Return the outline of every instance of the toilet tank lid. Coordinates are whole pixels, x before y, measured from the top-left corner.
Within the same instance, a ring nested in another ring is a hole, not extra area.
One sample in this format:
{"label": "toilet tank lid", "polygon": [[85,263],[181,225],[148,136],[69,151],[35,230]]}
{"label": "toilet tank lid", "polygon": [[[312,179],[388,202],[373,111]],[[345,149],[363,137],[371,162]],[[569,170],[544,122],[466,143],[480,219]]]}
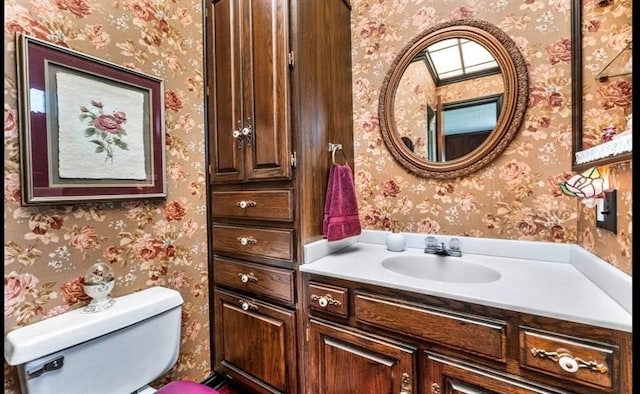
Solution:
{"label": "toilet tank lid", "polygon": [[113,298],[117,301],[112,307],[104,311],[95,313],[86,313],[82,307],[14,330],[5,335],[4,346],[4,353],[5,359],[9,365],[19,365],[68,348],[123,328],[182,305],[184,300],[178,291],[160,286],[155,286],[126,295]]}

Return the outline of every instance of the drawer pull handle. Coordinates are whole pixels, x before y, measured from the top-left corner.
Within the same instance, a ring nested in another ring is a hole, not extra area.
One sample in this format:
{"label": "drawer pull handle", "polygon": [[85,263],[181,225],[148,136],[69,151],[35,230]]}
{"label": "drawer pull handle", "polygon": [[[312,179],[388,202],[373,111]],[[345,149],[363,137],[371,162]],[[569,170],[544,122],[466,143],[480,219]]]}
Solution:
{"label": "drawer pull handle", "polygon": [[237,203],[236,205],[240,208],[244,209],[247,208],[254,207],[258,204],[256,202],[249,200],[247,201],[243,200],[238,202]]}
{"label": "drawer pull handle", "polygon": [[441,390],[440,389],[440,385],[437,383],[433,383],[431,386],[431,394],[440,394]]}
{"label": "drawer pull handle", "polygon": [[314,294],[311,295],[311,300],[316,301],[319,305],[321,307],[327,307],[328,305],[341,306],[342,306],[342,303],[338,300],[334,299],[330,294],[327,294],[323,296],[319,296]]}
{"label": "drawer pull handle", "polygon": [[239,273],[238,274],[239,279],[240,277],[241,282],[245,283],[252,282],[258,282],[258,278],[251,272],[247,274]]}
{"label": "drawer pull handle", "polygon": [[401,376],[401,389],[400,394],[408,394],[412,392],[412,388],[410,375],[408,373],[404,372],[403,372]]}
{"label": "drawer pull handle", "polygon": [[241,245],[246,246],[252,244],[256,244],[257,242],[257,240],[255,238],[251,237],[239,237],[237,238]]}
{"label": "drawer pull handle", "polygon": [[543,349],[535,348],[531,348],[531,352],[535,357],[544,358],[557,362],[561,369],[570,373],[575,373],[581,368],[586,368],[592,371],[604,374],[608,372],[608,367],[604,364],[593,361],[586,361],[578,357],[574,357],[566,349],[560,349],[556,352],[549,352]]}
{"label": "drawer pull handle", "polygon": [[242,310],[244,311],[253,310],[257,310],[259,309],[257,305],[254,304],[243,300],[239,300],[239,304]]}

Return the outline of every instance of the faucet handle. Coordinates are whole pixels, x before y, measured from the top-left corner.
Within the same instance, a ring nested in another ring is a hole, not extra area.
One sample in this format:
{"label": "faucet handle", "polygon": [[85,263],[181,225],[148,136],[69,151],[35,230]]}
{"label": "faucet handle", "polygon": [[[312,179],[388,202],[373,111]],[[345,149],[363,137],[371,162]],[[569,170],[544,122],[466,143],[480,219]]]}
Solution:
{"label": "faucet handle", "polygon": [[427,236],[425,239],[425,249],[430,251],[434,251],[437,249],[438,243],[436,238],[432,236]]}

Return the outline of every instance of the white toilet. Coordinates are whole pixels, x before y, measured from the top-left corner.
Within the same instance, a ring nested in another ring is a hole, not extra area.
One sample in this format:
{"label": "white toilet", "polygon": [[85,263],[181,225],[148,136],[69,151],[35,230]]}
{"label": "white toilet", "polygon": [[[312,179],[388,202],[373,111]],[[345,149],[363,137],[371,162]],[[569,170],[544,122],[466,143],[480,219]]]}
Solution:
{"label": "white toilet", "polygon": [[[81,308],[11,331],[4,337],[6,363],[18,367],[22,394],[94,394],[161,393],[148,384],[171,369],[178,359],[181,335],[181,316],[183,300],[179,292],[171,289],[157,286],[116,298],[112,307],[100,312],[90,313]],[[191,387],[202,387],[189,392],[215,393],[215,390],[193,382],[183,382]]]}

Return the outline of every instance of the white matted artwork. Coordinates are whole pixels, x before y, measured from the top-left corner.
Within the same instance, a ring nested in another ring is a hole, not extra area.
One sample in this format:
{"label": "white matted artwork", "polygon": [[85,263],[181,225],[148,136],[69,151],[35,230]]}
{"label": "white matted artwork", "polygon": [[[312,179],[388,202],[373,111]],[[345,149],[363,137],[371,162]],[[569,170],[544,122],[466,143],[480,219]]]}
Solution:
{"label": "white matted artwork", "polygon": [[141,92],[86,78],[63,71],[58,71],[56,75],[58,103],[58,130],[59,174],[61,178],[112,179],[133,179],[142,180],[146,178],[143,138],[144,97]]}

